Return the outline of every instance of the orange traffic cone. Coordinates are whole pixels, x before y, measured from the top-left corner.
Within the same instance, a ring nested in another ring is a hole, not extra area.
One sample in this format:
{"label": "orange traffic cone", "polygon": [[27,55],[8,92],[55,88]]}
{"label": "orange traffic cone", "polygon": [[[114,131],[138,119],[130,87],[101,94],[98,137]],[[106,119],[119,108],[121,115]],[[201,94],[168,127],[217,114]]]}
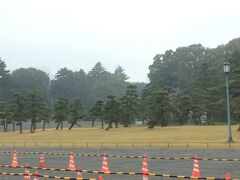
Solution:
{"label": "orange traffic cone", "polygon": [[99,176],[98,180],[103,180],[103,175],[99,175]]}
{"label": "orange traffic cone", "polygon": [[79,179],[83,179],[82,172],[80,166],[79,168],[78,166],[77,171],[78,169],[76,178]]}
{"label": "orange traffic cone", "polygon": [[34,172],[34,180],[39,180],[39,177],[38,174],[39,176],[38,171],[37,168]]}
{"label": "orange traffic cone", "polygon": [[70,154],[69,166],[68,169],[70,170],[74,170],[72,171],[76,170],[75,165],[74,159],[74,155],[72,151]]}
{"label": "orange traffic cone", "polygon": [[198,160],[198,156],[196,155],[195,154],[193,168],[192,177],[200,177],[201,175],[200,174],[200,170]]}
{"label": "orange traffic cone", "polygon": [[25,174],[27,175],[24,175],[24,180],[31,180],[30,176],[29,175],[30,172],[28,168],[29,166],[27,162],[25,165]]}
{"label": "orange traffic cone", "polygon": [[42,168],[46,168],[45,158],[43,153],[40,154],[39,163],[39,167]]}
{"label": "orange traffic cone", "polygon": [[16,151],[13,151],[13,156],[12,163],[12,167],[14,167],[18,166],[17,153]]}
{"label": "orange traffic cone", "polygon": [[230,180],[231,178],[230,173],[228,171],[225,176],[225,180]]}
{"label": "orange traffic cone", "polygon": [[142,166],[143,180],[148,180],[148,173],[149,175],[148,167],[147,158],[145,154],[144,156]]}
{"label": "orange traffic cone", "polygon": [[103,172],[110,173],[110,171],[108,167],[107,156],[107,155],[108,154],[104,153],[102,165],[102,167],[100,171]]}

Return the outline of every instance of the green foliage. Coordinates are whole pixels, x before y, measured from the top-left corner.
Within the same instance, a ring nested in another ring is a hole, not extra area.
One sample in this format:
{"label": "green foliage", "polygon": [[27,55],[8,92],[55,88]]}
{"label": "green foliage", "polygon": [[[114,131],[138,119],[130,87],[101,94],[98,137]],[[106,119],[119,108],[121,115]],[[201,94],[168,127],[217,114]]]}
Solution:
{"label": "green foliage", "polygon": [[179,124],[181,125],[186,124],[186,123],[189,118],[189,114],[190,112],[193,108],[192,109],[193,103],[191,97],[187,95],[182,95],[184,96],[180,96],[178,104],[179,112],[180,112],[179,117]]}
{"label": "green foliage", "polygon": [[123,94],[127,85],[126,79],[127,77],[121,67],[118,67],[115,72],[116,73],[111,73],[105,70],[105,69],[99,61],[92,69],[87,75],[83,70],[74,72],[65,68],[60,69],[57,73],[54,80],[51,81],[50,91],[50,95],[54,105],[55,100],[60,97],[65,97],[69,99],[69,100],[73,100],[77,98],[80,98],[85,107],[90,109],[93,105],[98,99],[106,99],[109,94],[116,95],[114,96],[119,96]]}
{"label": "green foliage", "polygon": [[107,76],[107,72],[103,66],[102,66],[101,62],[97,62],[93,68],[92,68],[90,72],[89,70],[88,76],[89,76],[91,80],[96,81],[102,81],[106,80]]}
{"label": "green foliage", "polygon": [[0,99],[9,100],[12,95],[10,91],[9,91],[11,87],[11,80],[10,71],[8,70],[6,70],[6,65],[5,63],[1,58],[0,56]]}
{"label": "green foliage", "polygon": [[[150,71],[149,76],[151,83],[155,83],[162,87],[175,92],[178,100],[171,100],[171,104],[175,111],[176,112],[170,116],[175,116],[180,124],[186,124],[188,122],[188,115],[190,111],[193,112],[192,120],[197,124],[201,123],[200,119],[203,114],[207,112],[207,124],[214,124],[216,120],[224,121],[226,112],[225,98],[225,81],[223,69],[223,62],[228,61],[231,63],[230,81],[229,80],[232,103],[232,107],[235,121],[237,121],[239,114],[239,103],[238,99],[240,95],[240,53],[240,38],[230,41],[227,45],[222,45],[214,49],[205,48],[200,44],[177,48],[175,51],[171,50],[166,51],[164,54],[157,54],[154,58],[153,64],[149,66]],[[172,95],[169,90],[167,94]]]}
{"label": "green foliage", "polygon": [[12,124],[14,129],[15,124],[20,127],[20,133],[22,129],[23,122],[30,121],[32,125],[31,132],[36,131],[36,122],[43,122],[43,131],[45,128],[45,124],[54,119],[57,124],[56,129],[63,128],[63,122],[67,121],[71,124],[69,130],[75,125],[81,126],[76,122],[85,116],[83,112],[90,112],[93,126],[96,119],[101,119],[103,129],[103,119],[108,125],[107,129],[111,128],[113,123],[117,126],[120,121],[125,126],[129,126],[135,119],[140,118],[148,122],[150,129],[157,125],[165,126],[171,123],[185,124],[190,123],[201,124],[202,115],[207,114],[207,123],[212,124],[226,121],[226,99],[225,78],[222,65],[225,61],[231,62],[231,70],[229,77],[232,116],[235,123],[239,123],[240,112],[240,38],[230,41],[227,45],[222,45],[212,49],[203,47],[201,44],[194,44],[187,47],[180,47],[175,50],[168,50],[162,54],[157,54],[154,58],[152,65],[149,66],[149,75],[150,83],[130,83],[126,81],[128,77],[121,66],[118,66],[113,73],[107,71],[101,62],[97,62],[93,68],[86,74],[84,70],[74,71],[64,68],[60,69],[56,74],[54,79],[49,82],[49,75],[42,71],[34,68],[20,68],[15,70],[11,73],[7,70],[5,62],[0,58],[0,115],[1,123],[4,127],[4,131],[7,131],[7,125]]}
{"label": "green foliage", "polygon": [[125,95],[120,98],[121,106],[121,116],[124,127],[128,127],[130,124],[134,123],[134,122],[137,117],[139,113],[139,107],[140,99],[138,98],[137,91],[137,86],[133,85],[128,85]]}
{"label": "green foliage", "polygon": [[123,68],[120,66],[119,66],[115,69],[114,74],[115,75],[120,79],[120,80],[125,81],[129,78],[125,73]]}
{"label": "green foliage", "polygon": [[149,83],[144,90],[143,95],[144,104],[147,108],[146,111],[149,118],[149,123],[148,121],[149,127],[150,128],[152,128],[157,125],[166,126],[168,125],[168,121],[170,117],[170,114],[173,110],[173,108],[171,104],[170,103],[170,99],[167,91],[160,87],[158,83]]}
{"label": "green foliage", "polygon": [[30,92],[35,90],[39,92],[42,97],[47,98],[48,92],[49,82],[49,78],[47,74],[43,71],[34,68],[30,68],[24,69],[26,68],[19,68],[21,69],[14,70],[12,73],[12,91],[15,92],[19,92],[24,95],[26,95]]}
{"label": "green foliage", "polygon": [[26,112],[27,118],[31,119],[31,125],[30,132],[34,133],[36,129],[36,123],[41,121],[40,117],[43,112],[42,112],[44,104],[43,103],[42,99],[40,95],[37,91],[32,91],[27,95],[26,102]]}
{"label": "green foliage", "polygon": [[92,120],[92,127],[94,127],[94,123],[96,119],[101,119],[101,128],[103,128],[104,124],[103,119],[100,117],[102,116],[103,104],[104,102],[102,100],[98,100],[90,110],[89,115]]}
{"label": "green foliage", "polygon": [[81,100],[79,99],[77,99],[72,102],[71,103],[69,106],[69,115],[70,115],[68,123],[70,123],[71,124],[69,128],[70,130],[75,124],[79,126],[81,125],[77,124],[77,121],[83,118],[84,117],[83,113],[83,109]]}
{"label": "green foliage", "polygon": [[54,106],[54,115],[53,119],[55,119],[55,122],[58,123],[56,129],[58,129],[61,124],[61,131],[63,128],[63,121],[66,121],[68,117],[69,113],[69,103],[67,98],[62,98],[64,97],[60,98],[59,98]]}
{"label": "green foliage", "polygon": [[230,85],[231,85],[232,103],[233,119],[235,122],[235,123],[239,122],[240,116],[240,51],[236,51],[229,59],[230,63],[235,65],[233,66],[231,66],[232,72],[233,73],[232,78]]}
{"label": "green foliage", "polygon": [[0,121],[1,125],[5,126],[4,127],[4,130],[2,131],[6,132],[7,130],[6,128],[8,116],[8,112],[9,110],[7,102],[3,101],[0,101]]}
{"label": "green foliage", "polygon": [[26,122],[26,99],[19,93],[15,93],[14,96],[14,98],[11,104],[11,110],[13,113],[12,117],[13,119],[16,123],[16,125],[20,127],[20,133],[24,132],[23,131],[23,127],[22,129],[23,122]]}
{"label": "green foliage", "polygon": [[41,113],[39,117],[39,120],[42,121],[43,121],[43,123],[42,130],[44,131],[47,123],[48,124],[49,124],[51,120],[51,114],[52,116],[51,111],[49,104],[48,104],[45,102],[44,101],[41,107]]}
{"label": "green foliage", "polygon": [[118,100],[117,100],[115,96],[110,95],[110,96],[107,97],[107,100],[103,107],[103,110],[102,117],[105,121],[105,122],[109,124],[109,125],[106,130],[110,130],[108,129],[112,128],[112,123],[114,122],[116,125],[116,127],[118,122],[121,118],[120,109],[120,104]]}

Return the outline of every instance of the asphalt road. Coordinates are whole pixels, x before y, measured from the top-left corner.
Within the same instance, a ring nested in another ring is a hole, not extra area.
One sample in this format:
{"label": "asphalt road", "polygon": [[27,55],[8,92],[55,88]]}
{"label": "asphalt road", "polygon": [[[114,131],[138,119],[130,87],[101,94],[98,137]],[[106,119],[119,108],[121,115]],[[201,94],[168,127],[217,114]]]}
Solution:
{"label": "asphalt road", "polygon": [[[231,159],[240,158],[240,150],[209,150],[187,149],[170,149],[148,148],[84,148],[78,149],[56,148],[0,148],[0,151],[11,151],[16,150],[20,152],[61,152],[68,153],[72,150],[74,153],[89,154],[102,154],[106,152],[110,155],[128,155],[141,156],[144,154],[153,157],[192,157],[197,153],[200,158],[204,157],[209,158],[229,158]],[[166,174],[177,175],[192,176],[193,160],[163,160],[151,159],[148,160],[149,170],[151,172],[162,174],[162,173]],[[207,177],[212,176],[220,178],[224,177],[228,170],[231,174],[231,178],[236,178],[240,179],[240,162],[210,161],[199,161],[201,177]],[[124,158],[108,157],[108,165],[111,172],[141,172],[142,159]],[[102,157],[87,157],[75,156],[75,165],[88,170],[101,170]],[[45,155],[47,167],[62,168],[68,168],[69,156],[65,155]],[[28,155],[24,154],[18,154],[18,160],[20,165],[24,165],[26,162],[31,166],[38,166],[39,156],[38,154],[32,154]],[[126,175],[104,175],[105,180],[121,180],[125,179],[134,180],[139,180],[143,177],[136,175],[132,176]],[[76,177],[76,172],[62,172],[46,171],[40,172],[48,175],[59,176],[65,176]],[[0,165],[10,165],[12,160],[12,154],[4,154],[0,153]],[[1,168],[1,172],[24,172],[24,169]],[[0,176],[0,180],[11,180],[15,179],[18,180],[23,179],[23,177],[11,176]],[[88,174],[84,173],[84,178],[97,178],[98,174]],[[164,179],[161,177],[150,177],[151,180],[160,179]],[[167,180],[171,178],[163,178]]]}

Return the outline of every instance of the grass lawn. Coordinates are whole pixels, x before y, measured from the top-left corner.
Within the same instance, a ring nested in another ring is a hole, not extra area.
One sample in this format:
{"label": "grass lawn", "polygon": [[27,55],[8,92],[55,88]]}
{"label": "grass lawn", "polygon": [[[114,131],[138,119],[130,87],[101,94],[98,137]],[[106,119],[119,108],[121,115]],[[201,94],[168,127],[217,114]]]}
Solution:
{"label": "grass lawn", "polygon": [[[177,126],[161,127],[157,127],[153,129],[149,129],[145,126],[134,126],[130,128],[114,128],[107,131],[100,129],[99,127],[95,128],[78,128],[70,130],[66,129],[62,130],[49,129],[45,131],[41,131],[39,130],[35,133],[31,133],[28,131],[24,131],[23,134],[19,134],[19,132],[14,132],[0,133],[0,143],[5,143],[6,147],[8,143],[14,143],[14,145],[20,144],[24,142],[29,143],[36,143],[41,144],[41,142],[53,144],[54,143],[61,143],[65,144],[75,142],[87,142],[91,144],[98,143],[102,142],[107,146],[114,146],[117,144],[114,142],[125,143],[127,147],[132,145],[129,143],[139,143],[139,146],[148,146],[150,142],[155,143],[159,142],[164,143],[169,142],[172,144],[183,143],[183,146],[186,146],[186,142],[192,143],[193,147],[194,142],[198,143],[202,142],[204,147],[208,141],[212,146],[218,146],[213,144],[216,142],[219,142],[227,146],[228,132],[228,127],[225,125],[220,125],[216,126]],[[240,148],[240,132],[237,132],[238,125],[234,125],[236,126],[232,126],[232,131],[235,147]],[[111,145],[110,141],[116,144]]]}

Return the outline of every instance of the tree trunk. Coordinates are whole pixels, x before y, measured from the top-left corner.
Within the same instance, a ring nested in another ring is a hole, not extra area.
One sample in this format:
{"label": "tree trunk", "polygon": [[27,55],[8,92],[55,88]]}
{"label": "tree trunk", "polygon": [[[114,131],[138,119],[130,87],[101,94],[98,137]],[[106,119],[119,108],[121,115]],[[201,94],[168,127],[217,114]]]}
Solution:
{"label": "tree trunk", "polygon": [[101,119],[101,127],[103,130],[104,126],[104,122],[102,118]]}
{"label": "tree trunk", "polygon": [[212,111],[210,115],[211,117],[210,116],[211,121],[211,125],[214,125],[214,115]]}
{"label": "tree trunk", "polygon": [[8,123],[6,123],[5,126],[5,132],[8,132]]}
{"label": "tree trunk", "polygon": [[42,131],[46,131],[45,130],[46,121],[44,120],[42,128]]}
{"label": "tree trunk", "polygon": [[74,121],[73,124],[72,122],[69,128],[70,131],[73,127],[75,123]]}
{"label": "tree trunk", "polygon": [[12,131],[15,131],[15,124],[12,120]]}
{"label": "tree trunk", "polygon": [[116,121],[114,121],[115,127],[118,128],[118,122]]}
{"label": "tree trunk", "polygon": [[97,119],[93,118],[92,121],[92,122],[91,126],[94,127],[95,120]]}
{"label": "tree trunk", "polygon": [[34,129],[33,120],[32,118],[31,123],[30,132],[33,133],[34,133]]}
{"label": "tree trunk", "polygon": [[61,130],[63,130],[63,121],[61,121]]}
{"label": "tree trunk", "polygon": [[114,122],[110,121],[108,127],[104,130],[108,131],[111,127],[112,129],[112,123]]}
{"label": "tree trunk", "polygon": [[20,135],[23,131],[22,126],[22,121],[20,121]]}
{"label": "tree trunk", "polygon": [[58,121],[58,123],[56,127],[56,129],[57,131],[60,125],[60,121]]}
{"label": "tree trunk", "polygon": [[129,124],[126,122],[124,122],[123,125],[123,127],[129,127]]}
{"label": "tree trunk", "polygon": [[153,129],[156,125],[157,123],[154,121],[150,121],[148,125],[148,128]]}
{"label": "tree trunk", "polygon": [[36,130],[36,123],[34,119],[33,124],[33,132],[37,131]]}
{"label": "tree trunk", "polygon": [[6,132],[6,124],[4,119],[3,122],[3,132]]}

